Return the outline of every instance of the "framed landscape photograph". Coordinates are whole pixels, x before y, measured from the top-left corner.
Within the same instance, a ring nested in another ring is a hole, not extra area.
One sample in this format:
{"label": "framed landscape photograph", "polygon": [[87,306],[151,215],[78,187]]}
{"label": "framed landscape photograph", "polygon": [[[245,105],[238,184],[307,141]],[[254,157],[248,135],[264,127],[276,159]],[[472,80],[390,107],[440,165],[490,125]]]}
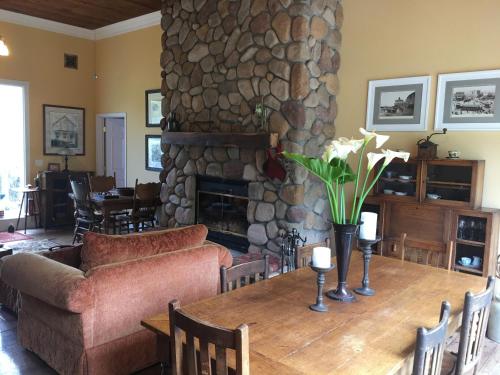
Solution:
{"label": "framed landscape photograph", "polygon": [[500,130],[500,108],[498,104],[498,94],[500,94],[500,70],[484,71],[448,74],[441,74],[438,78],[438,85],[435,120],[435,129],[438,130],[445,128],[452,131]]}
{"label": "framed landscape photograph", "polygon": [[152,171],[162,171],[161,159],[162,155],[161,144],[161,135],[145,135],[145,152],[146,150],[145,159],[145,169]]}
{"label": "framed landscape photograph", "polygon": [[146,127],[160,127],[160,123],[162,116],[161,104],[162,100],[161,89],[156,89],[152,90],[145,90],[146,120]]}
{"label": "framed landscape photograph", "polygon": [[59,155],[61,150],[65,149],[73,155],[85,155],[85,108],[69,107],[43,104],[43,129],[44,155]]}
{"label": "framed landscape photograph", "polygon": [[373,131],[425,131],[427,128],[427,119],[430,84],[431,76],[421,76],[419,77],[414,77],[380,80],[373,80],[369,82],[367,106],[366,129]]}

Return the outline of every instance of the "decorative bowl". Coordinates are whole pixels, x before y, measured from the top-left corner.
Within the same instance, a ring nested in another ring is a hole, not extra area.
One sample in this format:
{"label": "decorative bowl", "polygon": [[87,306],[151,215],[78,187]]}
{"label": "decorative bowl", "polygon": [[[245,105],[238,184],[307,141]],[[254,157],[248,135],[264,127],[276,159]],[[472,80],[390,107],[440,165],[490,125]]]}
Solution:
{"label": "decorative bowl", "polygon": [[394,192],[394,190],[390,189],[385,189],[383,190],[384,194],[388,195],[392,195]]}
{"label": "decorative bowl", "polygon": [[405,192],[396,192],[398,191],[394,192],[395,195],[400,196],[405,196],[408,194]]}
{"label": "decorative bowl", "polygon": [[428,198],[432,200],[436,200],[441,198],[441,196],[437,194],[428,193],[427,195],[427,199]]}

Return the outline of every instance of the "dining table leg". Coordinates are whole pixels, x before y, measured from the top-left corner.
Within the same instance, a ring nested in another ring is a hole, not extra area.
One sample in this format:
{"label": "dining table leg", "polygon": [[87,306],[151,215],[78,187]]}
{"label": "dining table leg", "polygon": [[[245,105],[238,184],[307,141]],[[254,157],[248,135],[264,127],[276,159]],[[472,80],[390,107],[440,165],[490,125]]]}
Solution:
{"label": "dining table leg", "polygon": [[105,234],[109,234],[110,211],[108,208],[104,208],[103,213],[103,218],[104,224],[103,222],[104,232]]}

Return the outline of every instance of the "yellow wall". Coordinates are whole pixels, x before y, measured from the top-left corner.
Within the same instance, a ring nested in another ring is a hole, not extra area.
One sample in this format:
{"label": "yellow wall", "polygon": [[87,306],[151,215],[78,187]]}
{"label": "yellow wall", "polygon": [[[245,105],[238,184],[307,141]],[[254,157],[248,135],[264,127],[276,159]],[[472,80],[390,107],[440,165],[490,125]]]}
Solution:
{"label": "yellow wall", "polygon": [[[0,22],[0,32],[10,49],[11,54],[7,57],[0,57],[0,79],[25,81],[29,82],[29,179],[29,183],[38,170],[47,169],[47,162],[57,162],[64,166],[62,156],[43,156],[43,123],[42,104],[62,105],[85,108],[86,123],[85,134],[85,156],[72,157],[69,163],[70,169],[81,170],[95,170],[95,82],[93,78],[95,67],[95,45],[93,41],[16,25],[8,23]],[[79,70],[65,69],[63,64],[65,52],[79,55]],[[44,164],[42,168],[35,167],[34,161],[38,159],[44,160]]]}
{"label": "yellow wall", "polygon": [[141,182],[158,181],[158,172],[145,171],[145,134],[157,135],[162,134],[160,128],[145,128],[145,89],[159,89],[161,82],[159,61],[161,50],[161,30],[160,26],[148,28],[106,39],[96,42],[96,62],[98,78],[96,82],[97,113],[106,113],[127,112],[127,185],[132,187],[137,177]]}
{"label": "yellow wall", "polygon": [[[341,51],[342,61],[340,72],[341,90],[338,99],[339,113],[336,122],[338,136],[358,136],[358,127],[365,127],[367,90],[369,80],[425,75],[432,75],[432,80],[427,133],[430,134],[434,126],[434,116],[436,85],[438,73],[462,72],[500,68],[500,24],[499,20],[500,2],[496,0],[477,0],[473,2],[465,0],[348,0],[344,4],[345,22],[342,30],[343,42]],[[486,159],[485,186],[483,200],[483,206],[500,208],[500,190],[498,186],[498,164],[500,160],[500,131],[488,132],[455,132],[432,139],[439,144],[439,156],[445,156],[446,151],[453,149],[460,150],[464,159]],[[423,132],[402,133],[392,132],[388,147],[405,149],[415,154],[417,140],[427,135]]]}

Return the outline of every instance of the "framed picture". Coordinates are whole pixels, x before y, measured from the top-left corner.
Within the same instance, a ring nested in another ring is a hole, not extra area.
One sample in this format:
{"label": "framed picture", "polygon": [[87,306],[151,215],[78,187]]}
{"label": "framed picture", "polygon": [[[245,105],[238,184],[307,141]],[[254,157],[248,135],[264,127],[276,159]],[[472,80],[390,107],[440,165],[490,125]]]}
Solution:
{"label": "framed picture", "polygon": [[60,164],[58,163],[48,163],[48,171],[56,172],[60,172]]}
{"label": "framed picture", "polygon": [[435,120],[435,130],[441,130],[446,127],[449,130],[475,131],[482,130],[500,130],[500,107],[498,101],[497,91],[500,95],[500,70],[491,70],[489,71],[484,71],[449,74],[441,74],[438,78],[438,85]]}
{"label": "framed picture", "polygon": [[161,159],[162,155],[161,144],[161,135],[145,135],[145,169],[152,171],[162,171]]}
{"label": "framed picture", "polygon": [[162,97],[160,89],[156,89],[152,90],[145,90],[146,110],[146,127],[160,127],[160,123],[162,116],[162,112],[161,107]]}
{"label": "framed picture", "polygon": [[62,149],[69,151],[72,155],[85,155],[85,108],[69,107],[43,104],[43,131],[44,155],[59,155]]}
{"label": "framed picture", "polygon": [[367,107],[366,130],[387,131],[425,131],[427,128],[427,118],[429,99],[430,82],[431,76],[413,77],[382,80],[374,80],[369,82]]}

